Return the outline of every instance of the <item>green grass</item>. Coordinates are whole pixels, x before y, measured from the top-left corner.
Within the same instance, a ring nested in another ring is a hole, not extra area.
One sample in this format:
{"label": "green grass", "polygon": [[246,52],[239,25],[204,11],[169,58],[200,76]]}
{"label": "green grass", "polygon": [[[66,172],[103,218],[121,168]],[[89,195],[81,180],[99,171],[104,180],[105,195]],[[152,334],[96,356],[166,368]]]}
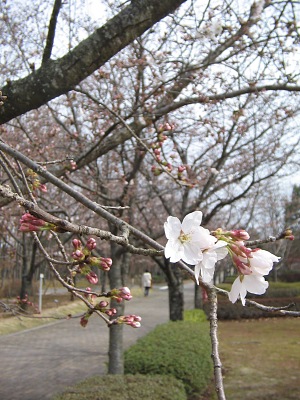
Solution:
{"label": "green grass", "polygon": [[267,400],[271,399],[292,400],[299,399],[300,361],[300,319],[285,318],[275,319],[228,321],[219,321],[220,350],[224,371],[225,392],[228,400]]}
{"label": "green grass", "polygon": [[152,376],[138,375],[109,375],[90,378],[67,390],[62,394],[57,396],[52,400],[186,400],[186,395],[183,384],[171,376],[166,376],[156,375]]}

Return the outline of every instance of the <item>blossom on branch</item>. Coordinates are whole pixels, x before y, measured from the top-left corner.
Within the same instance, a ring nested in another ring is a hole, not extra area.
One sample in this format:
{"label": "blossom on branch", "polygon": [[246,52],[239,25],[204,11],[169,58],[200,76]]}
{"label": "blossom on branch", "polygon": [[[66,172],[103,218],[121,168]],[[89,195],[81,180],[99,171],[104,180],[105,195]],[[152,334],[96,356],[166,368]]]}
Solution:
{"label": "blossom on branch", "polygon": [[265,293],[269,285],[269,284],[262,275],[251,274],[253,275],[239,275],[233,283],[231,290],[228,295],[229,299],[232,303],[236,302],[239,297],[243,305],[245,305],[245,298],[248,292],[259,295],[261,295]]}
{"label": "blossom on branch", "polygon": [[273,267],[273,262],[278,262],[280,258],[267,251],[260,249],[252,250],[247,258],[237,257],[235,264],[238,265],[237,260],[240,262],[239,266],[243,265],[245,268],[244,274],[242,271],[242,267],[238,267],[240,274],[234,282],[228,297],[233,303],[240,297],[242,304],[245,305],[245,299],[247,292],[260,295],[265,293],[269,283],[265,281],[264,276],[269,274],[269,273]]}
{"label": "blossom on branch", "polygon": [[164,225],[165,234],[168,240],[168,241],[165,247],[165,257],[170,258],[170,262],[175,263],[182,260],[188,264],[194,265],[203,259],[203,255],[202,251],[212,247],[218,239],[211,235],[208,230],[200,226],[202,219],[202,212],[196,211],[187,215],[182,222],[176,217],[169,216]]}
{"label": "blossom on branch", "polygon": [[115,321],[116,324],[125,324],[135,328],[137,328],[141,327],[141,322],[142,318],[139,316],[132,314],[131,315],[123,316],[118,317]]}
{"label": "blossom on branch", "polygon": [[109,292],[108,292],[107,296],[114,299],[119,303],[123,301],[123,300],[127,300],[128,301],[132,299],[132,297],[130,289],[127,287],[122,287],[118,289],[113,289]]}
{"label": "blossom on branch", "polygon": [[215,266],[216,262],[226,257],[228,253],[227,247],[227,242],[220,240],[219,239],[212,247],[207,249],[203,251],[203,259],[195,265],[195,277],[198,285],[199,283],[199,277],[200,273],[204,282],[208,283],[212,281],[215,270]]}
{"label": "blossom on branch", "polygon": [[26,214],[23,214],[20,220],[20,226],[19,230],[22,232],[36,232],[46,230],[56,230],[56,226],[54,224],[48,223],[47,222],[32,215],[28,213],[24,213]]}
{"label": "blossom on branch", "polygon": [[98,276],[93,271],[89,271],[91,272],[88,272],[85,276],[89,283],[93,284],[97,284],[98,282]]}
{"label": "blossom on branch", "polygon": [[274,261],[275,262],[279,262],[280,258],[265,250],[263,250],[258,248],[251,251],[251,254],[248,259],[249,261],[250,267],[253,272],[257,274],[266,275],[272,270]]}

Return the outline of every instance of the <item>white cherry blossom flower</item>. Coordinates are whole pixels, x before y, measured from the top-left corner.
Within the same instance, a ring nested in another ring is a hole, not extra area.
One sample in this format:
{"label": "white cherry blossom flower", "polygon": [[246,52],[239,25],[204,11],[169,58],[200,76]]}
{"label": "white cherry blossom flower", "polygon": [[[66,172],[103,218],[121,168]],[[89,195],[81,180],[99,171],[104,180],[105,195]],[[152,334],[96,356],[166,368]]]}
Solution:
{"label": "white cherry blossom flower", "polygon": [[229,299],[232,303],[236,302],[239,297],[243,305],[245,305],[245,298],[248,292],[255,294],[261,295],[265,293],[267,288],[268,288],[269,284],[262,275],[254,274],[249,275],[239,275],[233,283],[231,290],[229,293]]}
{"label": "white cherry blossom flower", "polygon": [[203,255],[202,250],[212,247],[217,240],[218,239],[211,235],[208,230],[200,226],[202,219],[202,212],[196,211],[187,215],[186,215],[182,222],[176,217],[169,216],[164,225],[165,233],[168,241],[165,247],[165,257],[170,258],[170,262],[175,263],[181,259],[188,264],[194,265],[203,259]]}
{"label": "white cherry blossom flower", "polygon": [[212,247],[207,249],[203,251],[203,259],[195,265],[195,277],[198,285],[200,280],[198,280],[200,273],[204,282],[208,283],[212,281],[215,270],[215,266],[216,262],[226,257],[228,251],[226,247],[225,247],[228,243],[219,239]]}
{"label": "white cherry blossom flower", "polygon": [[269,252],[265,250],[259,249],[254,249],[256,250],[252,250],[251,255],[252,256],[248,258],[249,264],[250,262],[250,267],[253,273],[256,274],[266,275],[272,270],[274,261],[275,262],[279,262],[280,258]]}

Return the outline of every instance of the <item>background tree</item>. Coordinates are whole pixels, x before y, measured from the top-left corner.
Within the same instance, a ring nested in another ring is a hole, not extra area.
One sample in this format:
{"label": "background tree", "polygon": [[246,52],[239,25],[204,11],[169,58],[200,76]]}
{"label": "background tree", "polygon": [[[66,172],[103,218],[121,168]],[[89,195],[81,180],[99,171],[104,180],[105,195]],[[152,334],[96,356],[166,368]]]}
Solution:
{"label": "background tree", "polygon": [[[54,215],[61,207],[67,216],[66,221],[75,224],[96,226],[112,234],[103,237],[116,239],[109,248],[116,264],[111,273],[111,288],[121,283],[123,278],[121,265],[127,251],[138,252],[131,247],[145,245],[160,250],[161,246],[142,235],[142,230],[158,241],[163,240],[162,222],[169,215],[183,216],[200,207],[205,213],[204,222],[210,229],[221,211],[229,215],[234,203],[237,210],[243,208],[248,197],[259,193],[268,180],[276,175],[289,173],[297,157],[299,138],[295,131],[298,114],[298,71],[290,67],[299,37],[297,29],[297,3],[288,1],[274,4],[265,0],[241,5],[237,1],[203,3],[198,2],[139,0],[125,6],[118,2],[107,12],[115,16],[98,29],[90,18],[75,13],[72,2],[67,7],[56,1],[53,9],[43,2],[30,2],[22,9],[5,2],[1,7],[5,27],[1,40],[6,51],[2,68],[9,82],[3,83],[2,92],[8,97],[0,111],[2,141],[0,148],[10,157],[3,168],[2,184],[10,181],[15,192],[29,198],[28,184],[29,178],[15,159],[38,172],[40,185],[46,183],[52,200],[42,192],[35,201],[40,208]],[[166,261],[161,264],[170,285],[170,314],[172,319],[180,319],[182,314],[182,276]],[[115,353],[111,350],[111,372],[121,372],[121,343]],[[7,205],[13,199],[3,189],[1,206]],[[155,27],[151,26],[182,3],[186,3]],[[73,233],[82,233],[81,228],[68,225]],[[50,21],[39,17],[47,11]],[[143,249],[138,253],[158,256]],[[28,18],[36,23],[23,25]],[[237,219],[238,213],[231,212],[231,217]],[[116,242],[124,245],[121,251]],[[66,258],[57,241],[62,256]]]}

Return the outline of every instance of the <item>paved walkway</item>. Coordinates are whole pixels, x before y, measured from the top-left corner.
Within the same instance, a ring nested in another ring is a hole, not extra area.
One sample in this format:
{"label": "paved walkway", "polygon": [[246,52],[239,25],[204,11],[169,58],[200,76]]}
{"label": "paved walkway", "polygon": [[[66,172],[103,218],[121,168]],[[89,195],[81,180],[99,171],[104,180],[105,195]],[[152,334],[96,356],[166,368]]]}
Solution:
{"label": "paved walkway", "polygon": [[[98,374],[106,374],[108,343],[108,329],[98,316],[92,316],[86,328],[80,327],[78,319],[64,320],[29,330],[8,335],[0,336],[0,400],[44,400],[51,399],[53,395],[63,391],[68,386],[72,385],[85,378]],[[139,338],[151,330],[158,324],[167,322],[169,317],[168,302],[168,291],[154,288],[147,298],[134,298],[126,304],[126,314],[133,313],[143,316],[142,327],[138,329],[124,327],[124,344],[125,348],[131,345]],[[192,308],[194,291],[192,282],[185,286],[185,302],[186,308]]]}

